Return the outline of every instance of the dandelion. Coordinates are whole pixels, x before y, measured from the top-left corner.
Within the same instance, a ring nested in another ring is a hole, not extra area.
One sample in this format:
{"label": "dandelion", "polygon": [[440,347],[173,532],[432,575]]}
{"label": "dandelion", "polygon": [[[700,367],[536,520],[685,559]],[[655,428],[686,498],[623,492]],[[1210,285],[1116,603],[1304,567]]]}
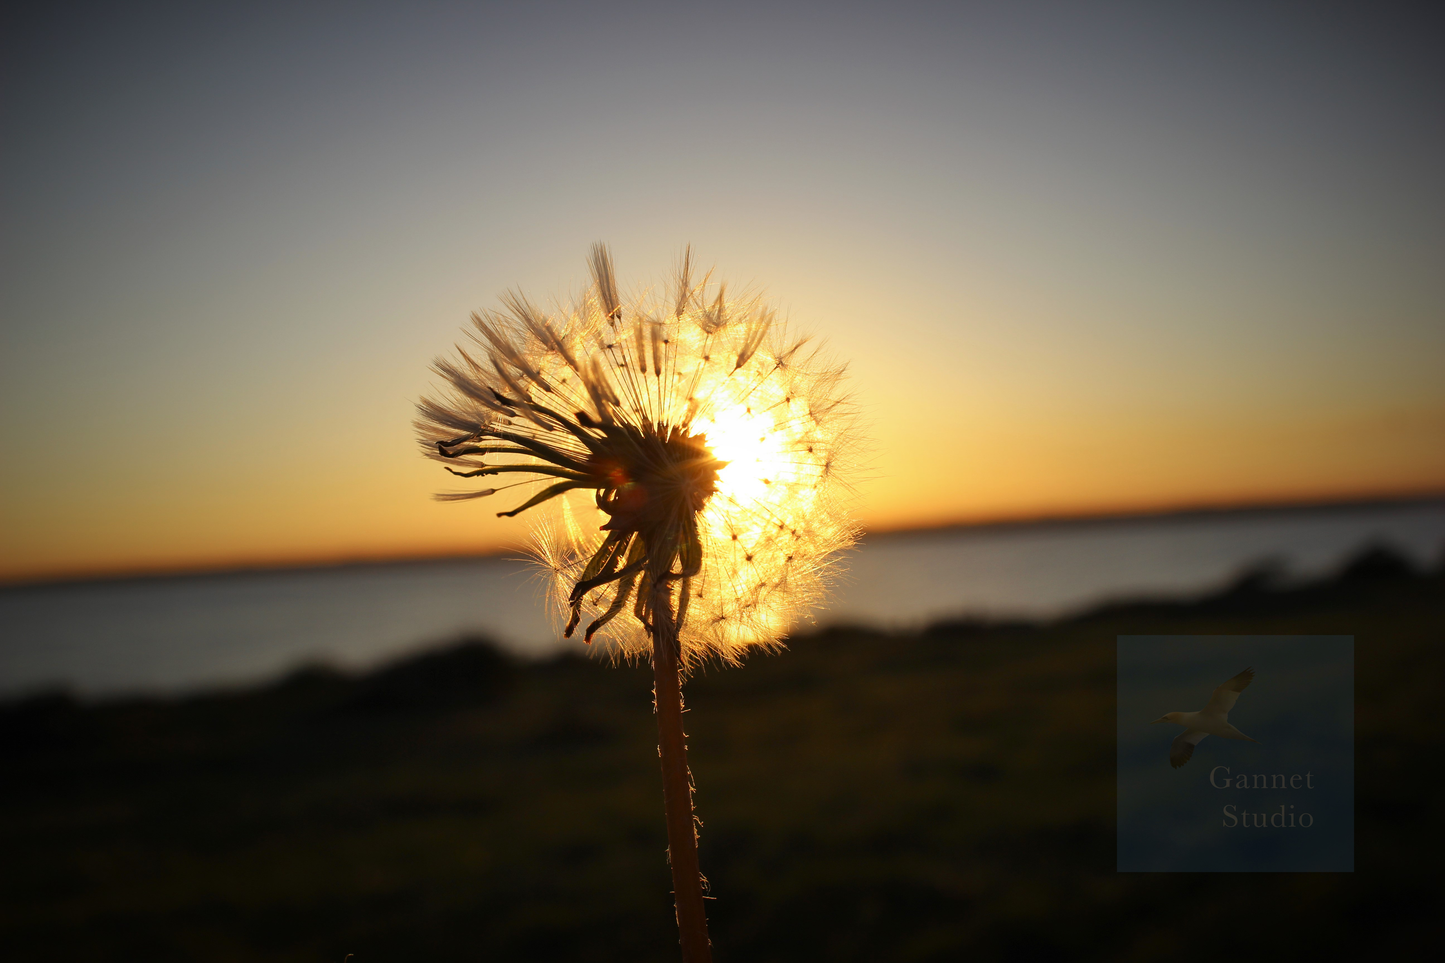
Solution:
{"label": "dandelion", "polygon": [[592,285],[581,299],[560,313],[543,313],[519,293],[503,297],[504,311],[473,314],[469,343],[434,365],[451,389],[443,400],[422,399],[418,426],[424,450],[459,478],[488,479],[486,487],[438,495],[444,501],[483,498],[516,491],[514,507],[496,514],[511,517],[557,498],[561,511],[537,528],[535,552],[548,573],[565,637],[578,631],[619,659],[652,659],[670,855],[684,960],[710,959],[682,720],[681,677],[710,658],[737,665],[750,648],[774,649],[798,617],[821,599],[835,553],[851,544],[856,533],[843,505],[850,490],[841,478],[855,441],[853,410],[841,390],[842,367],[830,363],[806,338],[791,338],[771,307],[757,297],[728,299],[725,285],[693,276],[690,249],[664,294],[622,303],[607,247],[595,244],[590,259]]}

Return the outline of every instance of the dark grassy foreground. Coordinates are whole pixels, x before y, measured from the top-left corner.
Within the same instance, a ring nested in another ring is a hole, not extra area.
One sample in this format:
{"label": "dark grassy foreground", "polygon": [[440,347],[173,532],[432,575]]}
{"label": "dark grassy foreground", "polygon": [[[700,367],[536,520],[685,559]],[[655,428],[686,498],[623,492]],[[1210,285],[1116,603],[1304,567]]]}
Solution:
{"label": "dark grassy foreground", "polygon": [[[1439,923],[1440,731],[1422,717],[1440,708],[1445,649],[1445,582],[1375,554],[1330,583],[1282,593],[1248,578],[1228,594],[1190,604],[1118,606],[1047,626],[951,624],[911,637],[839,630],[794,640],[788,653],[694,678],[687,689],[703,833],[701,857],[717,898],[709,904],[718,961],[1046,959],[1389,958],[1418,946]],[[464,645],[357,679],[315,669],[265,689],[182,700],[81,705],[57,696],[0,709],[4,752],[2,947],[12,960],[344,960],[672,960],[676,957],[648,671],[568,660],[518,666],[483,646]],[[1357,636],[1357,872],[1350,875],[1121,875],[1114,873],[1114,636],[1163,633],[1337,633]],[[1063,714],[1088,720],[1085,729],[1060,725]]]}

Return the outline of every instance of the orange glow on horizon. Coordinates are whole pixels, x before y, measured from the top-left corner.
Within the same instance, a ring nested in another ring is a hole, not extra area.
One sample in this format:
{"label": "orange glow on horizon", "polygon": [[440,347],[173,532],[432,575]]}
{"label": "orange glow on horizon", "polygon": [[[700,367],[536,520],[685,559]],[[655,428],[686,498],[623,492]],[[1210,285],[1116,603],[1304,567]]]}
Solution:
{"label": "orange glow on horizon", "polygon": [[[123,550],[85,562],[44,566],[0,565],[0,586],[295,569],[394,564],[488,557],[527,557],[526,532],[514,538],[487,542],[473,540],[378,544],[370,550],[308,550],[302,546],[291,552],[140,555]],[[1137,501],[1041,504],[1030,510],[997,509],[922,515],[889,524],[883,520],[864,521],[864,536],[958,528],[1220,512],[1361,504],[1445,500],[1445,484],[1425,487],[1384,489],[1273,491],[1233,497],[1195,500],[1163,498]]]}

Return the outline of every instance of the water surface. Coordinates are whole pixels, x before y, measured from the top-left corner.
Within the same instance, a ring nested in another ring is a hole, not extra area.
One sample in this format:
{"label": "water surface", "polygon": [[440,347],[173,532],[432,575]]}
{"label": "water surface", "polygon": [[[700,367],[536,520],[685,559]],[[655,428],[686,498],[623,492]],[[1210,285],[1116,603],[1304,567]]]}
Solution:
{"label": "water surface", "polygon": [[[583,645],[561,640],[544,611],[542,585],[524,559],[492,558],[25,587],[0,590],[0,695],[59,685],[86,694],[182,690],[260,680],[308,661],[360,668],[468,633],[487,635],[517,653],[538,656]],[[1424,564],[1437,564],[1445,541],[1445,501],[1408,504],[956,529],[872,537],[851,553],[831,605],[816,614],[816,624],[857,623],[903,629],[965,615],[1048,617],[1084,608],[1110,598],[1189,594],[1221,587],[1250,564],[1277,559],[1295,579],[1325,574],[1368,543],[1384,543]]]}

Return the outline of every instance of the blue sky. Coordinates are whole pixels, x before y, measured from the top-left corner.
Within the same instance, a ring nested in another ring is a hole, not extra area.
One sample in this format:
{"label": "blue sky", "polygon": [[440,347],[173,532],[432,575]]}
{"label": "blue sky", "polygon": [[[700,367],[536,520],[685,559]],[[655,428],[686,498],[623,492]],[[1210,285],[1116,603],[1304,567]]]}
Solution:
{"label": "blue sky", "polygon": [[988,5],[312,4],[57,4],[21,13],[4,31],[0,326],[1,572],[8,577],[143,568],[475,551],[517,543],[526,525],[427,501],[441,482],[412,447],[409,408],[467,316],[510,288],[562,299],[582,285],[587,244],[610,241],[624,279],[656,281],[686,243],[734,283],[761,288],[847,360],[875,440],[858,514],[873,529],[995,517],[1441,490],[1445,485],[1445,271],[1445,72],[1419,8],[1001,4]]}

